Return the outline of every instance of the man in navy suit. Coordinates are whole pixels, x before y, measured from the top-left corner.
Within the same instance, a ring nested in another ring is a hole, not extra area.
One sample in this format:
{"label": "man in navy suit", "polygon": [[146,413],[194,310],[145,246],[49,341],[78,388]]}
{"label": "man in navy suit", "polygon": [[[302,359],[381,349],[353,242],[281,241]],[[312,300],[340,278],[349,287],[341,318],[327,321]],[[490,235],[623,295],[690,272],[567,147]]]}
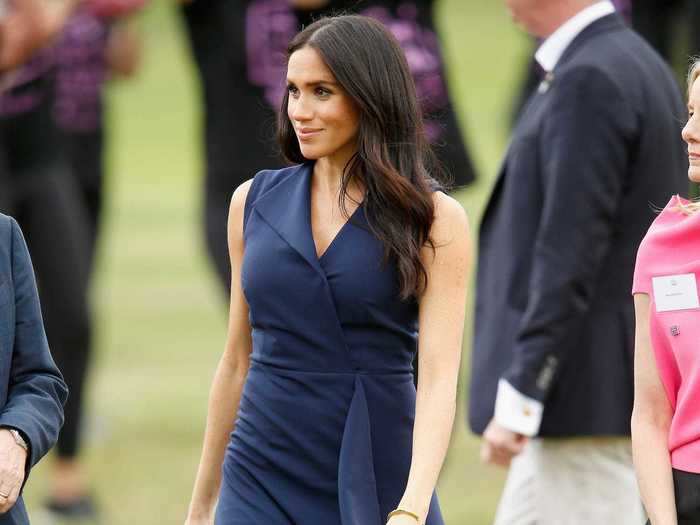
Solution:
{"label": "man in navy suit", "polygon": [[632,399],[634,313],[630,293],[637,246],[654,217],[653,205],[663,207],[673,193],[686,190],[686,156],[680,135],[681,123],[687,115],[677,84],[662,58],[625,24],[610,1],[576,0],[506,0],[515,20],[543,42],[536,54],[543,78],[521,115],[481,224],[469,421],[472,430],[483,435],[482,459],[511,468],[496,518],[496,525],[521,523],[554,524],[642,524],[643,515],[633,470],[629,437]]}
{"label": "man in navy suit", "polygon": [[43,326],[40,305],[31,261],[21,230],[13,218],[0,214],[0,525],[24,525],[30,523],[20,493],[31,468],[46,454],[56,441],[63,421],[63,404],[67,397],[67,388],[51,356]]}

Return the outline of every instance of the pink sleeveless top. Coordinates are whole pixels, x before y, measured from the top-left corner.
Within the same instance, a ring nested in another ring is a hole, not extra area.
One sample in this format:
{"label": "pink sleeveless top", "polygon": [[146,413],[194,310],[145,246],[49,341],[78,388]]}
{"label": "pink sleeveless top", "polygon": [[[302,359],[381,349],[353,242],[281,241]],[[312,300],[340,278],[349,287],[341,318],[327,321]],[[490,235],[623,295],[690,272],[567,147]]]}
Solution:
{"label": "pink sleeveless top", "polygon": [[650,299],[650,335],[659,374],[673,411],[668,443],[673,467],[687,472],[700,473],[700,305],[698,301],[698,285],[700,281],[700,212],[688,215],[674,209],[681,203],[689,202],[675,195],[653,223],[641,244],[638,252],[632,292],[648,294]]}

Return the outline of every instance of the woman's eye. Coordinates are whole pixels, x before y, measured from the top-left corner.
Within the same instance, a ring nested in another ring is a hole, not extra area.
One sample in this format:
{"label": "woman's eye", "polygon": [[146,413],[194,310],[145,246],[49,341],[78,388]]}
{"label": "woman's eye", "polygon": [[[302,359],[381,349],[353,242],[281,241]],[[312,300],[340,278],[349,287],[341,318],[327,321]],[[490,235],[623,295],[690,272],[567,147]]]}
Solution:
{"label": "woman's eye", "polygon": [[296,86],[292,85],[288,85],[287,88],[287,89],[290,95],[295,96],[298,94],[298,90]]}
{"label": "woman's eye", "polygon": [[319,96],[323,97],[327,96],[331,94],[326,88],[321,87],[317,87],[315,91],[316,95]]}

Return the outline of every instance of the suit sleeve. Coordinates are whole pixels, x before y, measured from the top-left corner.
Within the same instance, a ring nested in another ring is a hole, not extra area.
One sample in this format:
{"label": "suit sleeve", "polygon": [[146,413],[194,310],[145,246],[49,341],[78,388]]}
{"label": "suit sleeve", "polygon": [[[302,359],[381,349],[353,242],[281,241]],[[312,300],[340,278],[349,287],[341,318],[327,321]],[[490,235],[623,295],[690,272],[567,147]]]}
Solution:
{"label": "suit sleeve", "polygon": [[600,269],[612,243],[630,158],[636,143],[637,127],[636,117],[620,89],[600,70],[591,67],[574,69],[559,79],[554,79],[550,95],[552,99],[549,113],[545,119],[538,144],[540,160],[543,207],[535,243],[527,306],[517,336],[511,365],[502,377],[496,403],[496,419],[507,427],[531,436],[538,433],[544,404],[569,347],[578,337],[598,281]]}
{"label": "suit sleeve", "polygon": [[39,300],[33,269],[27,247],[19,226],[12,220],[11,243],[12,279],[14,288],[15,308],[15,334],[7,402],[0,415],[0,427],[10,427],[18,430],[29,443],[25,482],[31,468],[47,453],[57,440],[59,431],[63,423],[63,405],[67,397],[67,387],[51,356],[43,325]]}

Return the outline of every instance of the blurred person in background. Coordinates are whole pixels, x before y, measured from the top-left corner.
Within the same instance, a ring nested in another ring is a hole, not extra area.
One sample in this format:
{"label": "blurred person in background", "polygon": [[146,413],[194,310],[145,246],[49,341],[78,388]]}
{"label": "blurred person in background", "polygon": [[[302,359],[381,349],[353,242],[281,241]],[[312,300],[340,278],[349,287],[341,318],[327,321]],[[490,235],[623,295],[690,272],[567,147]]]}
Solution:
{"label": "blurred person in background", "polygon": [[[90,285],[93,273],[103,206],[105,128],[104,91],[108,80],[115,78],[127,78],[136,73],[140,60],[140,39],[132,14],[144,4],[145,0],[119,1],[92,0],[84,3],[69,19],[56,44],[54,51],[55,68],[53,88],[53,118],[60,135],[60,145],[67,161],[74,184],[82,205],[86,239],[86,287]],[[66,405],[66,422],[59,438],[51,476],[50,499],[46,506],[50,514],[57,518],[83,520],[97,520],[97,508],[80,460],[81,434],[84,429],[83,418],[85,405],[84,394],[92,345],[92,335],[87,345],[74,347],[70,353],[57,358],[71,388],[71,395]]]}
{"label": "blurred person in background", "polygon": [[[635,466],[645,507],[653,525],[694,525],[700,522],[700,433],[697,423],[700,415],[698,371],[700,367],[700,303],[698,297],[698,277],[700,273],[700,203],[688,201],[675,194],[655,220],[639,248],[633,286],[636,321],[635,370],[635,394],[632,428]],[[682,136],[687,143],[690,164],[688,175],[691,181],[700,183],[700,81],[700,60],[692,66],[689,77],[689,117]]]}
{"label": "blurred person in background", "polygon": [[579,0],[506,0],[514,20],[543,42],[535,54],[545,76],[523,110],[482,220],[481,228],[468,421],[473,431],[482,435],[482,460],[510,468],[495,520],[495,524],[537,523],[542,525],[610,523],[635,525],[643,522],[643,511],[632,464],[630,430],[633,396],[633,350],[634,314],[629,295],[637,246],[655,215],[649,203],[660,203],[686,186],[687,154],[680,139],[680,119],[685,111],[679,88],[667,64],[643,39],[630,29],[609,1]]}
{"label": "blurred person in background", "polygon": [[75,5],[64,17],[61,28],[49,46],[39,51],[29,63],[15,72],[11,88],[0,96],[0,147],[6,162],[0,173],[0,210],[12,212],[23,226],[34,255],[46,326],[53,353],[71,391],[65,410],[65,424],[60,434],[50,474],[49,499],[46,506],[52,517],[97,521],[97,508],[80,458],[84,393],[92,344],[92,318],[88,301],[88,295],[101,201],[102,167],[102,90],[112,65],[127,72],[133,68],[124,57],[131,38],[117,19],[140,7],[143,1],[95,0]]}
{"label": "blurred person in background", "polygon": [[0,525],[29,525],[29,519],[21,493],[31,470],[55,443],[63,420],[63,405],[67,395],[67,389],[59,371],[52,359],[43,325],[38,295],[30,256],[19,226],[13,218],[0,214],[0,351]]}
{"label": "blurred person in background", "polygon": [[230,270],[226,240],[226,219],[233,189],[261,168],[286,165],[273,139],[275,112],[284,94],[285,52],[287,44],[299,30],[320,16],[335,12],[351,12],[372,16],[385,24],[399,41],[406,55],[418,90],[428,135],[440,161],[451,175],[455,189],[466,186],[476,178],[474,167],[464,141],[450,96],[440,42],[434,25],[433,13],[437,0],[247,0],[235,2],[220,0],[183,1],[182,12],[201,83],[204,110],[205,174],[203,211],[207,249],[221,283],[230,292]]}
{"label": "blurred person in background", "polygon": [[[12,72],[11,86],[0,95],[0,152],[2,163],[0,167],[0,211],[15,216],[25,233],[32,254],[41,296],[41,305],[52,353],[71,390],[76,386],[70,367],[66,370],[66,357],[74,353],[82,354],[89,343],[89,321],[87,307],[85,224],[83,206],[61,148],[59,135],[52,116],[54,58],[52,45],[38,49],[25,64]],[[79,2],[56,2],[64,7],[63,16],[54,29],[51,45]],[[76,393],[71,391],[71,402]]]}
{"label": "blurred person in background", "polygon": [[[230,250],[233,273],[228,340],[212,387],[202,455],[186,524],[290,525],[294,524],[439,525],[443,523],[434,490],[448,445],[454,416],[470,249],[466,216],[460,204],[439,190],[414,87],[403,52],[389,31],[374,19],[354,15],[320,19],[297,35],[288,46],[287,88],[279,112],[279,144],[294,167],[259,172],[234,192],[229,222]],[[417,394],[412,381],[411,364],[418,345],[422,371]]]}
{"label": "blurred person in background", "polygon": [[78,10],[68,22],[56,46],[56,68],[54,118],[61,133],[72,171],[77,180],[88,214],[90,273],[92,272],[103,205],[104,174],[105,123],[104,90],[109,80],[130,78],[138,71],[141,57],[141,37],[132,14],[134,5],[130,11],[115,13],[111,11],[85,7]]}

